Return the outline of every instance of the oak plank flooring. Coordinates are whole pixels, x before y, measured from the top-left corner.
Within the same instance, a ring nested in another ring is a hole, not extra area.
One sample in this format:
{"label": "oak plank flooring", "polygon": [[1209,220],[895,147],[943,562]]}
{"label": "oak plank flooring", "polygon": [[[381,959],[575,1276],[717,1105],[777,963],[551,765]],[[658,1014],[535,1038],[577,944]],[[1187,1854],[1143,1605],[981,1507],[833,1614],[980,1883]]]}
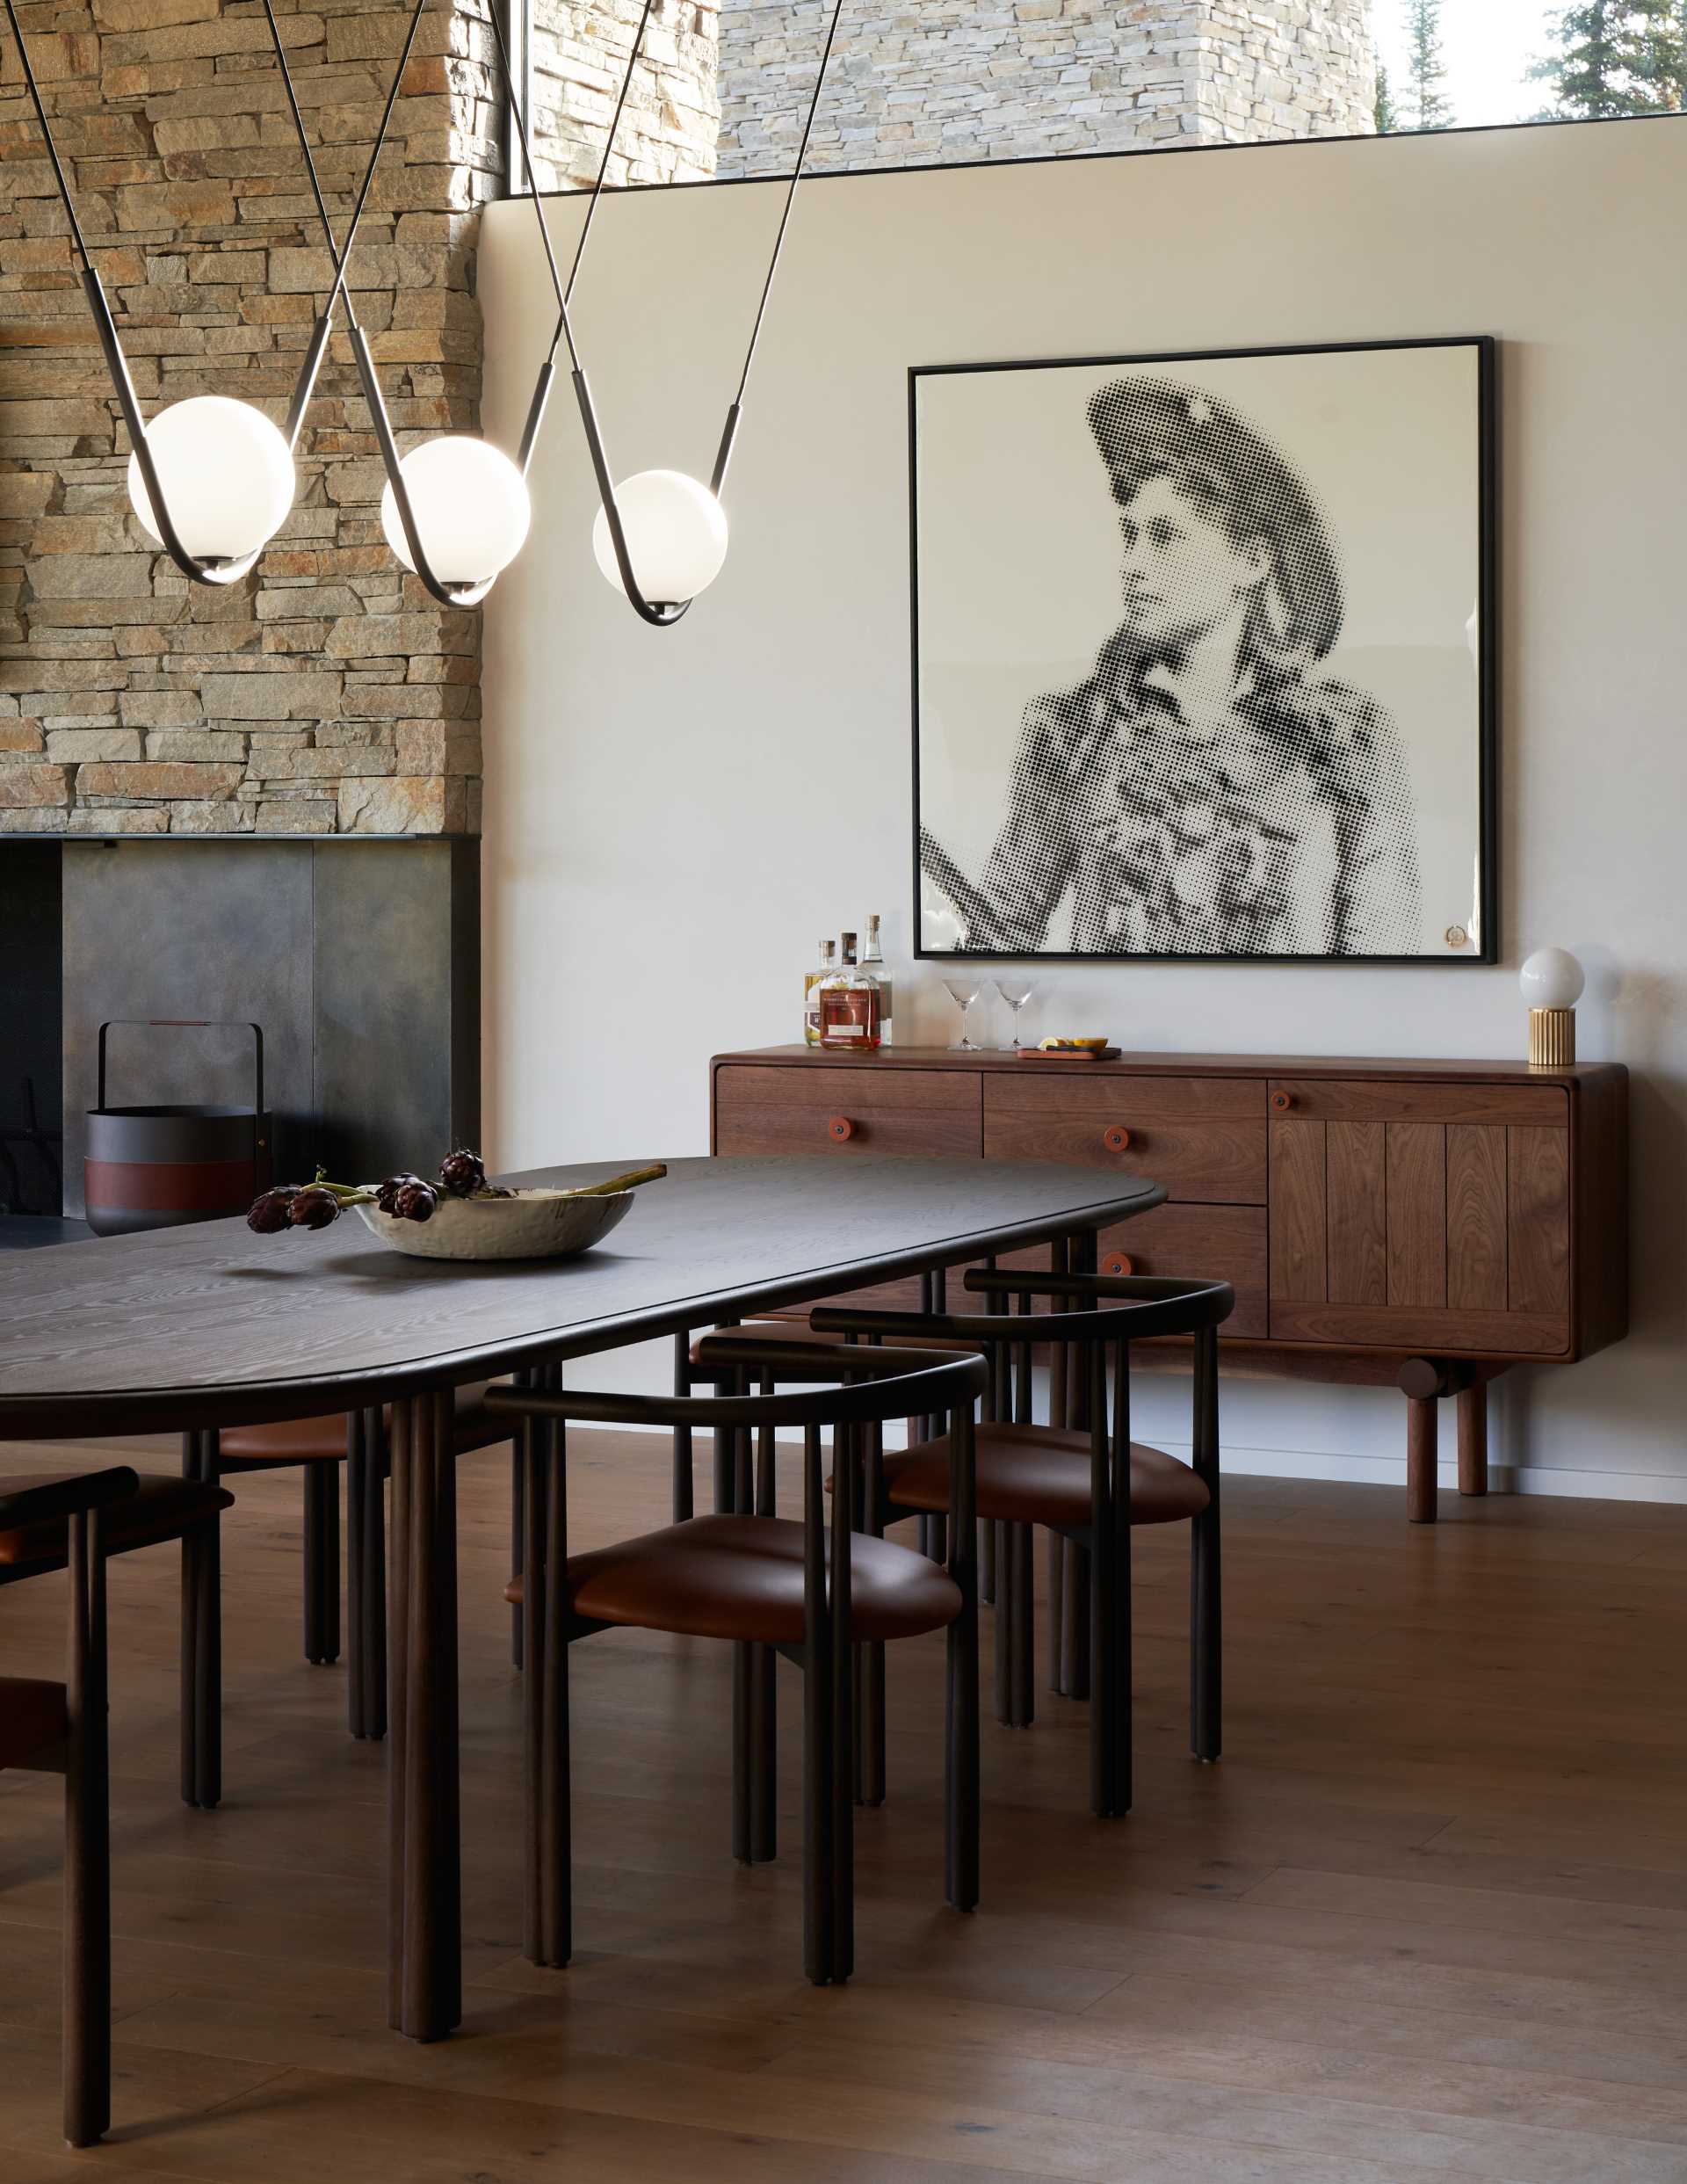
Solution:
{"label": "oak plank flooring", "polygon": [[[519,1955],[519,1691],[506,1665],[507,1467],[499,1451],[461,1467],[467,2023],[459,2039],[423,2050],[386,2031],[380,1892],[386,1759],[344,1736],[344,1676],[299,1660],[299,1479],[285,1472],[243,1479],[226,1532],[228,1800],[217,1814],[187,1812],[175,1796],[175,1552],[125,1557],[112,1567],[116,2128],[105,2149],[68,2155],[56,2130],[59,1847],[55,1782],[0,1776],[0,2173],[9,2184],[62,2184],[93,2164],[166,2184],[301,2184],[371,2173],[417,2184],[633,2184],[670,2174],[717,2184],[995,2184],[1032,2177],[1209,2184],[1687,2184],[1687,1852],[1681,1753],[1687,1702],[1654,1673],[1687,1641],[1687,1511],[1504,1498],[1464,1507],[1430,1535],[1403,1533],[1387,1491],[1242,1479],[1227,1490],[1227,1757],[1208,1770],[1185,1757],[1184,1543],[1169,1529],[1137,1541],[1139,1807],[1128,1822],[1103,1826],[1085,1812],[1085,1709],[1041,1694],[1032,1731],[985,1731],[984,1909],[963,1921],[940,1905],[941,1647],[901,1646],[891,1661],[890,1803],[860,1818],[858,1973],[842,1993],[800,1979],[795,1680],[781,1684],[781,1862],[749,1873],[727,1857],[728,1669],[724,1650],[629,1633],[575,1652],[578,1959],[565,1973],[537,1971]],[[583,1545],[649,1522],[665,1501],[667,1448],[652,1437],[577,1435],[572,1512]],[[12,1672],[53,1674],[62,1654],[63,1594],[57,1578],[0,1592],[0,1660]],[[46,1468],[59,1452],[0,1448],[0,1474]],[[172,1467],[173,1445],[153,1442],[141,1463]]]}

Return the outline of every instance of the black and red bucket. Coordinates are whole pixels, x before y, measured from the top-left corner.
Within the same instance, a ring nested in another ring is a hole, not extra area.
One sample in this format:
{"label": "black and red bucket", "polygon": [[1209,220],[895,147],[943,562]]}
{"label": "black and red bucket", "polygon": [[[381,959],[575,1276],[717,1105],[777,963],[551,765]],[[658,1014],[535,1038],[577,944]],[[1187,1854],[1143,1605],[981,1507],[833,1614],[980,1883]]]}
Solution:
{"label": "black and red bucket", "polygon": [[[256,1022],[248,1026],[254,1038],[254,1095],[250,1107],[188,1104],[111,1107],[106,1103],[106,1040],[112,1023],[100,1024],[98,1044],[98,1107],[88,1112],[84,1176],[85,1218],[101,1237],[192,1223],[244,1212],[272,1179],[271,1120],[264,1109],[263,1034]],[[113,1019],[166,1028],[212,1028],[211,1019]]]}

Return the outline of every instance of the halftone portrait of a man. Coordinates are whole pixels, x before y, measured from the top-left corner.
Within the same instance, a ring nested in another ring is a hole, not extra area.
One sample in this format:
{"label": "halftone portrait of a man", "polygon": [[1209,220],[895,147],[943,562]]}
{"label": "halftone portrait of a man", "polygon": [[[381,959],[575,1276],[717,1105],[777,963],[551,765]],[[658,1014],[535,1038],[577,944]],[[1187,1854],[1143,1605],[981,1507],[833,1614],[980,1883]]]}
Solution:
{"label": "halftone portrait of a man", "polygon": [[[1483,556],[1477,346],[1473,345],[916,374],[916,485],[922,947],[928,952],[1214,958],[1372,958],[1478,953],[1482,911],[1482,679],[1477,644]],[[1427,395],[1411,386],[1410,363],[1431,359]]]}

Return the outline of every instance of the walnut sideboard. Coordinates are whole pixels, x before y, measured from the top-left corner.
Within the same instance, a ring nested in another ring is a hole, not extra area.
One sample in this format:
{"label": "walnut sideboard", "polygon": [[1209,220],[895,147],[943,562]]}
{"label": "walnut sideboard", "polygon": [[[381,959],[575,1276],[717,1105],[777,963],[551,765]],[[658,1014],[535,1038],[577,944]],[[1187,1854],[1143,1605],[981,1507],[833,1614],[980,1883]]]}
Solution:
{"label": "walnut sideboard", "polygon": [[[1518,1064],[1133,1053],[1111,1063],[1022,1061],[1015,1054],[900,1048],[868,1056],[783,1047],[715,1056],[712,1065],[712,1150],[718,1154],[941,1155],[1091,1164],[1148,1178],[1166,1186],[1168,1201],[1099,1239],[1103,1271],[1221,1276],[1234,1286],[1237,1306],[1220,1344],[1226,1370],[1400,1387],[1407,1397],[1408,1515],[1433,1520],[1437,1482],[1437,1398],[1458,1397],[1459,1490],[1487,1491],[1487,1382],[1515,1363],[1570,1363],[1626,1332],[1627,1071],[1613,1064],[1544,1069]],[[1141,1362],[1177,1366],[1176,1345]]]}

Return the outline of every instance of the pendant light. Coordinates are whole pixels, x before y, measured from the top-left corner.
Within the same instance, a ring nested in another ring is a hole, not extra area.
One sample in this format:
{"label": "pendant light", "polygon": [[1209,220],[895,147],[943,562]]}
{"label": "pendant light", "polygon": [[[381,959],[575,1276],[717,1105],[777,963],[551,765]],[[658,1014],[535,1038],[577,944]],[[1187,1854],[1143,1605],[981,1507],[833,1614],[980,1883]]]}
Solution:
{"label": "pendant light", "polygon": [[[143,417],[115,323],[83,236],[19,24],[15,0],[4,0],[5,11],[80,264],[80,278],[131,443],[127,483],[136,518],[191,582],[227,587],[245,576],[286,517],[297,490],[293,456],[327,345],[339,287],[336,286],[312,332],[283,429],[252,404],[218,395],[191,396],[165,406],[148,424]],[[293,87],[272,13],[270,26],[291,99]]]}
{"label": "pendant light", "polygon": [[839,22],[844,0],[835,2],[809,107],[735,394],[728,410],[709,485],[673,469],[637,473],[617,485],[612,474],[597,417],[568,316],[568,308],[598,203],[613,144],[655,0],[645,0],[566,289],[559,297],[560,313],[549,354],[554,360],[559,338],[568,341],[574,386],[598,488],[600,508],[593,525],[593,553],[605,577],[621,590],[645,622],[668,628],[683,617],[692,599],[717,577],[725,559],[729,532],[720,499],[738,429],[746,388],[780,258]]}
{"label": "pendant light", "polygon": [[[453,433],[430,436],[400,456],[367,341],[344,284],[346,264],[391,120],[399,86],[428,0],[416,1],[344,250],[337,246],[291,81],[287,88],[293,115],[345,314],[346,330],[387,475],[380,507],[383,532],[396,557],[441,604],[463,609],[478,605],[524,543],[530,526],[531,508],[525,478],[549,381],[549,367],[542,368],[518,459],[514,460],[476,434]],[[525,156],[526,136],[496,6],[491,22]],[[272,0],[263,0],[273,30]],[[553,281],[561,294],[554,262]]]}

